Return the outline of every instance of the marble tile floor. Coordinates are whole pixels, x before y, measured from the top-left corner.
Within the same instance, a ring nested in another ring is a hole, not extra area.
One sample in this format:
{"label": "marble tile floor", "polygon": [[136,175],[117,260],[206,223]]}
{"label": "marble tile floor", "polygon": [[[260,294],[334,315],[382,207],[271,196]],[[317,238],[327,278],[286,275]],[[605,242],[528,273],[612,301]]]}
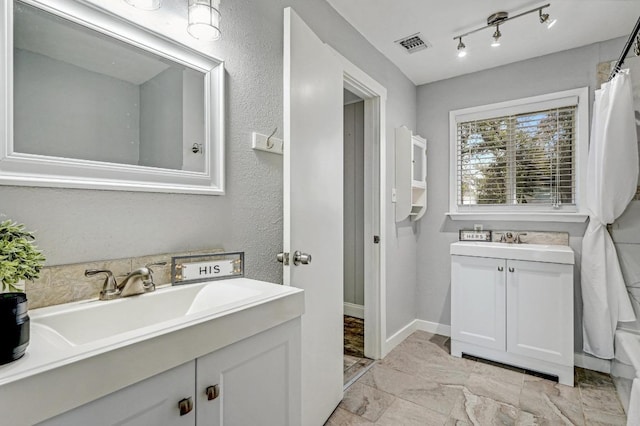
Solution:
{"label": "marble tile floor", "polygon": [[608,375],[576,367],[576,386],[568,387],[547,379],[526,373],[520,369],[508,367],[473,358],[457,358],[449,356],[449,338],[417,330],[345,391],[345,397],[324,426],[368,425],[419,426],[433,425],[626,425],[626,418],[612,381]]}

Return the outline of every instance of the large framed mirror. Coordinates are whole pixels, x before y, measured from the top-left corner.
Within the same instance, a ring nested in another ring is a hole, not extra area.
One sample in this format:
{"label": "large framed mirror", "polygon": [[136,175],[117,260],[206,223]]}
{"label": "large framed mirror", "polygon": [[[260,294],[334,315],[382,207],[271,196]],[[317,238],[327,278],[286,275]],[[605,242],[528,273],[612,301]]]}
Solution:
{"label": "large framed mirror", "polygon": [[224,194],[224,69],[222,61],[197,52],[85,3],[65,0],[5,0],[2,5],[0,50],[3,60],[0,66],[0,109],[0,184],[138,191],[213,194]]}

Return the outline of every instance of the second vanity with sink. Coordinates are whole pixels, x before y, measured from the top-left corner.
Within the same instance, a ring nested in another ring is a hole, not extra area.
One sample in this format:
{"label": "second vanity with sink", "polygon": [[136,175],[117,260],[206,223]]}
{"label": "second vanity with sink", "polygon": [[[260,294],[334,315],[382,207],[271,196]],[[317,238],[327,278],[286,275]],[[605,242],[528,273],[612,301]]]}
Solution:
{"label": "second vanity with sink", "polygon": [[129,425],[262,424],[297,425],[300,421],[300,317],[304,310],[303,292],[299,289],[243,278],[161,288],[152,293],[109,301],[87,301],[31,310],[31,344],[22,359],[0,367],[0,408],[4,413],[3,418],[14,425],[80,425],[125,424]]}
{"label": "second vanity with sink", "polygon": [[570,247],[558,245],[519,244],[472,242],[457,242],[450,245],[451,264],[451,354],[459,357],[464,353],[556,376],[561,384],[573,386],[574,345],[573,314],[573,274],[574,254]]}

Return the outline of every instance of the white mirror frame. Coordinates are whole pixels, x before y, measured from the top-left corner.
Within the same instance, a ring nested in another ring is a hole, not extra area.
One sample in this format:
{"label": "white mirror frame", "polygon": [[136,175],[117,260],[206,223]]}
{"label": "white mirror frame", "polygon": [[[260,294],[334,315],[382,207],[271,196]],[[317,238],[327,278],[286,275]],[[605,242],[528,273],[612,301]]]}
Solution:
{"label": "white mirror frame", "polygon": [[0,13],[0,59],[0,116],[0,185],[11,185],[135,191],[223,195],[224,190],[224,65],[222,61],[205,55],[101,10],[81,3],[64,0],[20,0],[23,2],[129,44],[182,64],[205,74],[205,141],[203,148],[205,156],[205,172],[194,172],[57,157],[14,152],[13,129],[13,0],[3,0]]}

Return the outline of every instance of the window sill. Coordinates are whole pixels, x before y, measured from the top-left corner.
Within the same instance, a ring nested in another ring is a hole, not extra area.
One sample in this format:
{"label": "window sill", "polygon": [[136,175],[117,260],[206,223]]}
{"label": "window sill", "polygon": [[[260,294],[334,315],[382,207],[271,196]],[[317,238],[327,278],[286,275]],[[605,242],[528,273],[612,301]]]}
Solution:
{"label": "window sill", "polygon": [[540,212],[528,212],[524,213],[520,212],[466,212],[462,213],[454,212],[445,213],[451,220],[458,221],[471,221],[475,220],[496,221],[515,221],[544,222],[583,223],[587,220],[589,216],[583,213],[562,213]]}

